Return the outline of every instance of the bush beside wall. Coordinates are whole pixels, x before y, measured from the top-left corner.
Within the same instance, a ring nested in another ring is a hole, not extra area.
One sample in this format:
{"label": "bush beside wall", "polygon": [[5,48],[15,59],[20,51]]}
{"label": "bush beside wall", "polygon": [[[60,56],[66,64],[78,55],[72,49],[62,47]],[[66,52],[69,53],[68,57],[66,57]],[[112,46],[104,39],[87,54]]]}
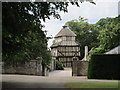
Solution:
{"label": "bush beside wall", "polygon": [[56,70],[64,70],[64,67],[62,62],[61,61],[57,61],[56,64]]}
{"label": "bush beside wall", "polygon": [[120,72],[119,66],[119,62],[120,54],[103,54],[99,55],[92,55],[89,62],[88,71],[88,78],[91,79],[119,79],[120,81],[120,74],[119,70]]}

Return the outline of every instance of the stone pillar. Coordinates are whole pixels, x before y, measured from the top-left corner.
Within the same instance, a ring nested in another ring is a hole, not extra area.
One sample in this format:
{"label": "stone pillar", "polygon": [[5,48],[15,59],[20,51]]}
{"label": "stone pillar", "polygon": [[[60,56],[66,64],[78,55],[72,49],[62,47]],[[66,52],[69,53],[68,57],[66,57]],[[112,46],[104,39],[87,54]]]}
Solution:
{"label": "stone pillar", "polygon": [[88,61],[79,61],[78,64],[78,72],[77,70],[78,76],[87,76],[88,70]]}
{"label": "stone pillar", "polygon": [[36,67],[37,71],[36,69],[36,75],[41,76],[42,76],[42,57],[37,57],[36,60],[37,60],[36,63]]}
{"label": "stone pillar", "polygon": [[41,76],[42,76],[42,60],[38,60],[37,63],[37,71],[36,75]]}
{"label": "stone pillar", "polygon": [[81,60],[84,61],[89,61],[87,60],[88,54],[88,46],[85,46],[85,54],[83,59]]}
{"label": "stone pillar", "polygon": [[77,67],[78,63],[77,65],[78,61],[78,58],[77,57],[73,57],[72,68],[72,76],[77,76]]}
{"label": "stone pillar", "polygon": [[51,62],[49,66],[50,69],[48,70],[52,71],[56,69],[55,68],[54,61],[55,61],[53,57],[52,58]]}
{"label": "stone pillar", "polygon": [[48,71],[46,67],[44,71],[44,76],[48,76]]}

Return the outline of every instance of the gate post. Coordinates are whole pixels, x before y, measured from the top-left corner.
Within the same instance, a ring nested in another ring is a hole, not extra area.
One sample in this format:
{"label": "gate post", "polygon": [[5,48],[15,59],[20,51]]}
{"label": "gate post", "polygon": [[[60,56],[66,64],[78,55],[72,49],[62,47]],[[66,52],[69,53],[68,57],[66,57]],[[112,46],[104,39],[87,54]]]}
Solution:
{"label": "gate post", "polygon": [[77,76],[77,71],[78,73],[77,66],[78,58],[77,57],[73,57],[72,68],[72,76]]}

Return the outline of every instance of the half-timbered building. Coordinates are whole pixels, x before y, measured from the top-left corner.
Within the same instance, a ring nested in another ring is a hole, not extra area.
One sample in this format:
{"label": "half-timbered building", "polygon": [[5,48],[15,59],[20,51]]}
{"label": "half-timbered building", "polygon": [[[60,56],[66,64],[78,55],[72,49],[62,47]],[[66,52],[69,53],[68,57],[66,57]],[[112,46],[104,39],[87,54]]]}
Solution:
{"label": "half-timbered building", "polygon": [[55,41],[54,42],[51,46],[51,50],[53,57],[54,60],[57,60],[63,62],[65,67],[71,67],[72,63],[73,57],[77,57],[80,58],[80,45],[75,42],[75,40],[76,34],[71,31],[68,27],[69,26],[63,26],[63,27],[55,37]]}

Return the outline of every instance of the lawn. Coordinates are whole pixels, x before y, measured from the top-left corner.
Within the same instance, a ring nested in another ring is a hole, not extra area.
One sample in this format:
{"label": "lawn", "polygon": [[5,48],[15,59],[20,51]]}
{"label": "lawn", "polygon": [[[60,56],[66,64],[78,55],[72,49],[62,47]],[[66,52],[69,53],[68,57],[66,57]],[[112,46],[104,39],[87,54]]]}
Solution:
{"label": "lawn", "polygon": [[72,88],[118,88],[118,82],[73,82],[65,84],[65,87]]}

